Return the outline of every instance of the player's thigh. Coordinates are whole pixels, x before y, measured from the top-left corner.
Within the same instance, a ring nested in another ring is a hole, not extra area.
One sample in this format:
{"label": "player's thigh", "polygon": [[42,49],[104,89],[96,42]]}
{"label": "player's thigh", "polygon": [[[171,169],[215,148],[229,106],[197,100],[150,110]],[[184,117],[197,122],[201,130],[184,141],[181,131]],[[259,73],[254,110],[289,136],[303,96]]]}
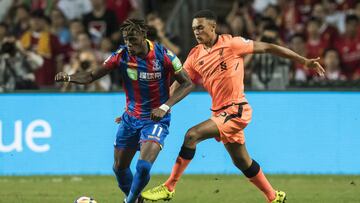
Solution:
{"label": "player's thigh", "polygon": [[134,124],[136,121],[136,119],[124,113],[121,121],[119,124],[118,130],[116,134],[116,138],[114,143],[114,147],[120,149],[129,149],[127,148],[138,149],[139,147],[139,138],[140,140],[139,132],[137,128]]}
{"label": "player's thigh", "polygon": [[145,160],[152,163],[155,161],[158,155],[161,150],[161,148],[159,144],[155,142],[151,141],[144,141],[146,142],[142,142],[141,147],[140,154],[140,158],[141,160]]}
{"label": "player's thigh", "polygon": [[146,122],[143,127],[140,131],[140,141],[141,145],[140,150],[140,159],[145,160],[150,162],[154,162],[157,156],[163,147],[167,136],[169,133],[169,127],[171,118],[170,115],[166,115],[165,117],[158,122],[150,121]]}
{"label": "player's thigh", "polygon": [[141,147],[142,147],[144,143],[148,142],[157,143],[161,149],[164,145],[165,140],[169,132],[170,119],[167,117],[158,122],[150,121],[146,122],[140,131],[140,139]]}
{"label": "player's thigh", "polygon": [[114,148],[114,168],[119,169],[124,169],[129,167],[133,158],[137,151],[136,149],[128,148],[124,148],[118,149],[120,148]]}
{"label": "player's thigh", "polygon": [[236,143],[228,143],[224,144],[224,145],[232,159],[232,160],[236,166],[237,166],[243,170],[248,169],[246,168],[250,167],[252,161],[250,157],[246,148],[246,146],[247,145],[238,143],[234,142]]}
{"label": "player's thigh", "polygon": [[218,142],[219,141],[226,143],[232,143],[236,142],[240,144],[245,144],[245,139],[244,130],[245,128],[251,120],[252,112],[251,106],[246,103],[239,103],[241,104],[236,104],[229,107],[223,110],[218,111],[213,113],[211,119],[216,123],[220,133],[220,139],[216,138]]}
{"label": "player's thigh", "polygon": [[213,120],[209,119],[196,125],[189,129],[186,134],[185,139],[186,140],[190,140],[199,141],[206,140],[206,139],[219,137],[220,135],[218,128],[216,124]]}

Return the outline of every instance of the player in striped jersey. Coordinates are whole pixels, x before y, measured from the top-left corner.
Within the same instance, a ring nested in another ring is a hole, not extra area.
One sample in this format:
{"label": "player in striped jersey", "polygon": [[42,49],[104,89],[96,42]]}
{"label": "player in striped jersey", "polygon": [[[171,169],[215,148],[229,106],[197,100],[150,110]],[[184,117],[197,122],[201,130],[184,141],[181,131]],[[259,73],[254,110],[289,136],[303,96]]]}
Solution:
{"label": "player in striped jersey", "polygon": [[[191,90],[193,86],[191,80],[182,69],[182,65],[179,59],[170,51],[161,45],[150,41],[146,39],[146,35],[147,27],[143,20],[129,19],[122,24],[121,29],[126,45],[121,47],[104,61],[103,66],[94,71],[69,75],[63,72],[57,74],[55,78],[56,82],[70,82],[80,84],[88,84],[98,79],[116,69],[120,69],[123,81],[123,86],[126,96],[126,109],[124,114],[122,115],[114,146],[114,164],[113,168],[120,188],[127,196],[124,202],[129,203],[139,202],[139,195],[150,179],[150,169],[157,156],[164,144],[164,140],[169,132],[169,127],[171,116],[169,111],[172,106],[186,96]],[[136,166],[136,173],[133,175],[129,167],[132,160],[137,150],[140,150],[140,156]],[[170,86],[173,77],[180,85],[170,97]]]}

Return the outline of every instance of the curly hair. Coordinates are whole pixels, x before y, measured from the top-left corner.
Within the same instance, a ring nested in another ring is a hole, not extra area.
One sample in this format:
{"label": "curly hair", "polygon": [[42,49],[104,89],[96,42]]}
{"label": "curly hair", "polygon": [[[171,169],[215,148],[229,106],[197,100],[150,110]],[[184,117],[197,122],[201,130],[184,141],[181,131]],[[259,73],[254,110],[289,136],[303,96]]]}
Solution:
{"label": "curly hair", "polygon": [[138,19],[128,19],[123,22],[123,23],[120,27],[120,31],[133,32],[138,32],[142,33],[146,35],[147,31],[148,31],[148,27],[145,22],[144,20]]}

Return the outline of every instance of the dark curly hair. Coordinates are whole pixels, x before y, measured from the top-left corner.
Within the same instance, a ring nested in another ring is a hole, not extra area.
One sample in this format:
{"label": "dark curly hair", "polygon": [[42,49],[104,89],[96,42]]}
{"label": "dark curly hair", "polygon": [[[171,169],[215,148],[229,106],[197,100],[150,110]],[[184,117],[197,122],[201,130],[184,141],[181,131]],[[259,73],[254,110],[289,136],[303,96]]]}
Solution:
{"label": "dark curly hair", "polygon": [[145,22],[144,20],[138,19],[128,19],[123,22],[123,23],[120,27],[120,31],[133,32],[139,32],[144,34],[145,36],[148,30],[148,27]]}

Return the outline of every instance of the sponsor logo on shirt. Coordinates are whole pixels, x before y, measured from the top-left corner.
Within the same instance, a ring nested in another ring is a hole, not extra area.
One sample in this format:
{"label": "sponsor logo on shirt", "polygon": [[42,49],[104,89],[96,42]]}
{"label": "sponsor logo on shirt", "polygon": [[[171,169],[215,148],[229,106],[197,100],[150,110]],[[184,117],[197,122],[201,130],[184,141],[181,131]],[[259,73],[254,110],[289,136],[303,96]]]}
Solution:
{"label": "sponsor logo on shirt", "polygon": [[160,72],[139,72],[139,79],[143,81],[153,81],[160,80],[162,77],[162,73]]}
{"label": "sponsor logo on shirt", "polygon": [[136,69],[128,68],[127,69],[127,73],[129,78],[133,80],[137,80],[138,78],[138,74]]}

